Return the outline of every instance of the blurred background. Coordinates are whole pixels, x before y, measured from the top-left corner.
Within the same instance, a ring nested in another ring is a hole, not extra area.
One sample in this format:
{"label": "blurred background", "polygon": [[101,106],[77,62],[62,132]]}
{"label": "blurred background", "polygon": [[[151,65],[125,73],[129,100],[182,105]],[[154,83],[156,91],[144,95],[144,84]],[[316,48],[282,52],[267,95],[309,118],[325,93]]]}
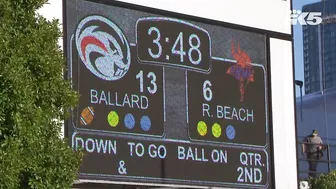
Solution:
{"label": "blurred background", "polygon": [[296,92],[296,115],[298,140],[300,178],[303,179],[307,178],[308,164],[304,156],[301,154],[302,150],[300,141],[302,141],[306,136],[311,134],[313,129],[317,129],[321,138],[329,147],[325,152],[321,162],[319,162],[317,172],[324,173],[336,168],[336,100],[336,9],[336,0],[293,0],[293,10],[298,10],[304,13],[308,13],[306,21],[311,20],[312,16],[309,14],[321,13],[322,23],[315,25],[306,25],[298,23],[293,25],[294,43],[295,76]]}

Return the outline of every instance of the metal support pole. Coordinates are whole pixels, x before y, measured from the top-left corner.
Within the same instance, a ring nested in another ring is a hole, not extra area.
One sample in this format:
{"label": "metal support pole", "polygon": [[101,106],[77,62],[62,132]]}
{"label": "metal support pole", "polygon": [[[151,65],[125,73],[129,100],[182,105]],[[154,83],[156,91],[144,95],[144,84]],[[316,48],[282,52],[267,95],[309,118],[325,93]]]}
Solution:
{"label": "metal support pole", "polygon": [[300,106],[300,111],[301,123],[303,121],[303,117],[302,106],[303,102],[302,101],[302,93],[303,81],[297,80],[295,80],[295,84],[299,86],[300,88],[300,101],[301,99]]}
{"label": "metal support pole", "polygon": [[302,108],[302,86],[300,86],[300,98],[301,100],[300,105],[300,109],[301,121],[303,121]]}
{"label": "metal support pole", "polygon": [[327,147],[327,154],[328,168],[328,172],[331,172],[331,156],[329,147],[330,147],[328,143],[326,147]]}

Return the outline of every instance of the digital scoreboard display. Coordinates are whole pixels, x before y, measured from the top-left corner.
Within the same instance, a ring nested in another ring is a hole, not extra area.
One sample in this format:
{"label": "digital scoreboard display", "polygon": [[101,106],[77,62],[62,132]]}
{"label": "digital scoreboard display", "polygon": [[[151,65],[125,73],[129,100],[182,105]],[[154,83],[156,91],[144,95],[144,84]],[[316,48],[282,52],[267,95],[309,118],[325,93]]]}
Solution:
{"label": "digital scoreboard display", "polygon": [[113,1],[101,1],[69,0],[64,3],[66,14],[66,51],[69,69],[69,75],[74,90],[80,93],[79,105],[71,111],[72,115],[67,123],[68,137],[73,150],[82,149],[85,155],[78,175],[79,179],[129,183],[150,184],[154,186],[169,185],[251,188],[272,188],[272,159],[269,128],[268,86],[266,40],[265,35],[230,28],[156,13],[149,11],[140,11]]}
{"label": "digital scoreboard display", "polygon": [[267,125],[265,94],[265,87],[266,87],[264,67],[259,65],[252,65],[248,68],[240,68],[236,63],[228,62],[224,60],[213,60],[211,73],[207,74],[200,74],[193,72],[187,72],[187,83],[189,84],[187,88],[189,132],[190,138],[196,140],[209,141],[238,144],[253,146],[267,146],[267,135],[258,135],[261,137],[251,137],[251,133],[266,133]]}

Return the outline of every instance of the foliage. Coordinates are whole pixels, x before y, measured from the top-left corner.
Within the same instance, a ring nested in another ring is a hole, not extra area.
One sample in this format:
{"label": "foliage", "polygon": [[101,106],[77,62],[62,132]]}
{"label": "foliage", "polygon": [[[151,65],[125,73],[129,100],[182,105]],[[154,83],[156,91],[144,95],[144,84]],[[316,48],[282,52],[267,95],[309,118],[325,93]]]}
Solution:
{"label": "foliage", "polygon": [[318,177],[314,178],[311,178],[309,181],[311,189],[335,189],[336,187],[336,170],[334,170],[327,174],[323,174]]}
{"label": "foliage", "polygon": [[58,43],[58,39],[61,35],[58,20],[48,21],[41,16],[36,14],[36,10],[46,3],[46,0],[0,0],[0,188],[10,189],[23,188],[46,188],[50,189],[57,188],[70,188],[77,174],[82,158],[82,153],[73,152],[66,141],[60,138],[62,124],[56,121],[65,119],[69,108],[76,106],[78,99],[78,94],[71,89],[70,83],[63,78],[63,73],[65,66],[65,61]]}

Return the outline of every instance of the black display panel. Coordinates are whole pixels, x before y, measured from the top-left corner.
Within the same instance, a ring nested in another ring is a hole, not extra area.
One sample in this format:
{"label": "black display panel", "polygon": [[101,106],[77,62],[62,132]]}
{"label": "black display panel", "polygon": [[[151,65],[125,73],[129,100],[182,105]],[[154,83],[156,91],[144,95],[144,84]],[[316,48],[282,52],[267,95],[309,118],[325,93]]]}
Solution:
{"label": "black display panel", "polygon": [[[74,112],[78,115],[73,126],[80,130],[95,130],[98,132],[110,132],[129,133],[145,135],[163,136],[164,132],[163,124],[164,120],[163,91],[163,68],[140,64],[132,62],[136,59],[136,51],[135,47],[130,46],[131,59],[129,69],[123,77],[117,80],[113,81],[113,84],[109,81],[101,79],[90,73],[90,71],[80,60],[77,55],[78,51],[74,47],[75,43],[74,40],[71,47],[72,51],[74,64],[76,66],[72,68],[72,72],[73,76],[72,81],[78,84],[73,87],[81,94],[79,105]],[[85,77],[80,77],[80,75],[85,75]]]}
{"label": "black display panel", "polygon": [[187,69],[203,72],[207,72],[210,71],[211,60],[210,39],[209,35],[207,31],[190,23],[176,19],[160,17],[148,17],[138,20],[136,27],[137,35],[137,51],[139,60],[155,64],[163,64],[167,66],[181,67]]}
{"label": "black display panel", "polygon": [[[192,182],[196,185],[219,185],[224,182],[228,186],[244,185],[248,186],[259,187],[267,186],[269,178],[268,172],[269,168],[267,163],[269,157],[265,151],[261,149],[242,149],[231,147],[210,146],[205,144],[187,143],[179,141],[169,140],[163,141],[159,140],[145,140],[130,138],[99,136],[93,134],[79,133],[75,133],[72,141],[75,148],[81,148],[88,152],[84,160],[80,175],[83,178],[95,178],[114,179],[126,181],[130,180],[147,183],[162,183],[161,178],[169,178],[170,182],[178,184],[184,184]],[[223,174],[224,169],[229,174]]]}
{"label": "black display panel", "polygon": [[[252,65],[244,67],[240,66],[236,63],[228,62],[224,60],[213,60],[212,69],[211,73],[207,74],[201,74],[194,72],[188,72],[187,79],[187,83],[192,82],[187,88],[189,130],[190,138],[195,140],[219,142],[239,144],[255,146],[267,146],[267,137],[266,132],[267,120],[265,96],[266,89],[265,72],[263,65]],[[250,136],[253,132],[253,137]]]}
{"label": "black display panel", "polygon": [[80,93],[79,105],[71,111],[71,118],[67,123],[67,135],[74,150],[83,149],[85,154],[79,173],[78,178],[88,180],[129,183],[150,184],[154,186],[181,185],[188,187],[200,186],[242,188],[272,188],[273,184],[272,155],[271,151],[268,97],[268,68],[265,35],[185,19],[178,17],[156,14],[150,11],[139,11],[124,4],[111,1],[101,1],[69,0],[65,2],[66,18],[66,51],[72,85],[74,89]]}

